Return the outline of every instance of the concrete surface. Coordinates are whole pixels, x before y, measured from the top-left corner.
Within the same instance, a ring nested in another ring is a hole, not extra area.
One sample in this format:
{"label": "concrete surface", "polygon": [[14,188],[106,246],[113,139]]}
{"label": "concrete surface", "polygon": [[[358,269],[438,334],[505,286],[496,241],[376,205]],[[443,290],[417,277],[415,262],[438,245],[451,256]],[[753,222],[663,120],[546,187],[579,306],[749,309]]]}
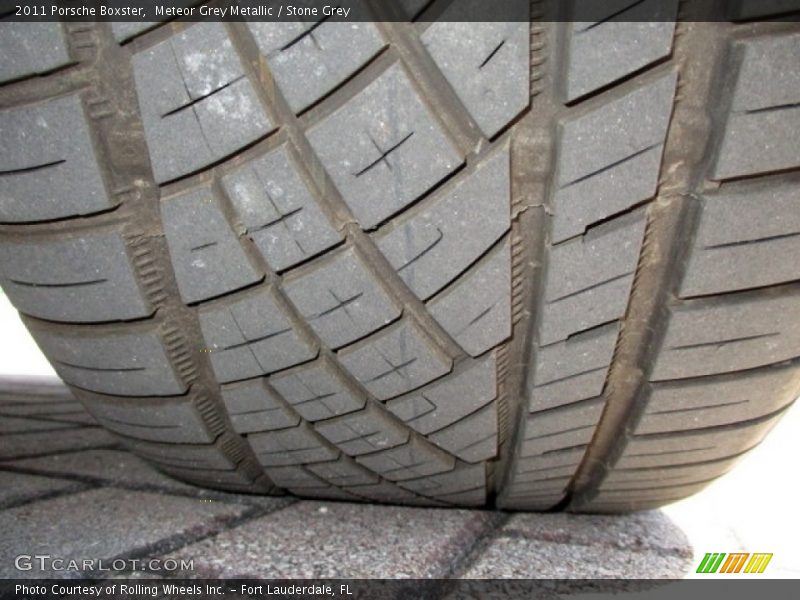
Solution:
{"label": "concrete surface", "polygon": [[491,532],[498,517],[487,511],[425,509],[330,502],[299,501],[275,515],[269,514],[187,547],[174,554],[172,558],[195,559],[195,576],[216,577],[303,578],[419,578],[448,576],[453,567],[481,537]]}

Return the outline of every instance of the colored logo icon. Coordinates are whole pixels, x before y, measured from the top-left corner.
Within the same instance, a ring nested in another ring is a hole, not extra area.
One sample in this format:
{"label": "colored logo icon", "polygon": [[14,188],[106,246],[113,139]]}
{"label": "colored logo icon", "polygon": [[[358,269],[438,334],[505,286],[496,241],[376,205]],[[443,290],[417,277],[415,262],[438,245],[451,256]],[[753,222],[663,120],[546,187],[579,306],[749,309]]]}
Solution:
{"label": "colored logo icon", "polygon": [[770,561],[773,555],[772,553],[706,553],[704,557],[697,568],[696,572],[705,574],[722,573],[728,574],[741,573],[763,573]]}

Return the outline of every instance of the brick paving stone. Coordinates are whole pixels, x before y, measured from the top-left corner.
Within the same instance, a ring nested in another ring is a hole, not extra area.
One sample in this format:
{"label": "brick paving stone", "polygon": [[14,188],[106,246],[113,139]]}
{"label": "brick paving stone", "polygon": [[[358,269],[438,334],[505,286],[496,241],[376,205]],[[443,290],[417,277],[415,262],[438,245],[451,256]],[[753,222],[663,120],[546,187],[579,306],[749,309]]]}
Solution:
{"label": "brick paving stone", "polygon": [[110,483],[158,487],[166,489],[187,491],[196,490],[200,492],[200,488],[183,483],[161,473],[141,459],[128,452],[117,450],[98,449],[19,460],[7,463],[13,466],[40,471],[88,477],[104,480]]}
{"label": "brick paving stone", "polygon": [[648,550],[691,556],[691,546],[684,532],[660,511],[647,511],[626,515],[584,515],[563,513],[543,514],[516,514],[502,527],[502,532],[547,542],[581,545],[596,545],[625,550]]}
{"label": "brick paving stone", "polygon": [[629,515],[607,516],[603,515],[547,514],[515,514],[497,531],[493,540],[467,570],[465,577],[477,578],[666,578],[683,576],[692,566],[692,548],[683,531],[660,511],[648,511]]}
{"label": "brick paving stone", "polygon": [[[221,529],[231,519],[243,513],[248,507],[236,504],[204,501],[169,495],[107,488],[88,491],[25,505],[0,512],[0,577],[21,576],[14,568],[14,557],[20,554],[49,554],[53,557],[108,559],[143,549],[167,538],[178,535],[195,536]],[[42,571],[26,571],[24,577],[46,577],[54,574]]]}
{"label": "brick paving stone", "polygon": [[693,567],[692,558],[668,553],[644,552],[614,549],[605,544],[583,545],[548,542],[522,537],[501,535],[493,541],[463,575],[468,578],[597,579],[631,578],[636,579],[653,579],[680,578]]}
{"label": "brick paving stone", "polygon": [[358,578],[385,578],[428,577],[447,574],[452,564],[464,554],[495,517],[484,511],[430,509],[343,503],[302,501],[274,514],[257,519],[176,552],[171,558],[194,559],[195,577],[228,577],[243,576],[273,578],[304,578],[327,577]]}
{"label": "brick paving stone", "polygon": [[29,432],[74,428],[74,425],[67,423],[62,423],[46,420],[17,417],[2,416],[0,419],[0,434],[22,433]]}
{"label": "brick paving stone", "polygon": [[0,508],[26,501],[37,497],[56,492],[77,490],[84,486],[79,483],[67,480],[50,477],[17,473],[0,470]]}
{"label": "brick paving stone", "polygon": [[104,430],[97,427],[82,427],[53,432],[29,433],[22,433],[3,435],[0,445],[0,460],[5,460],[94,447],[116,445],[118,440]]}

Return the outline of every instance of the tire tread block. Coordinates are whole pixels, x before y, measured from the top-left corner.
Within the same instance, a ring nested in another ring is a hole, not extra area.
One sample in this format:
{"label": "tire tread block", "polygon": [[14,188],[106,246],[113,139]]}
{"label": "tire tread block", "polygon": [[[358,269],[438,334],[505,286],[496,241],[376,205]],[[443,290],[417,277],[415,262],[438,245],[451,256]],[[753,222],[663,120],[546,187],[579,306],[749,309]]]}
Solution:
{"label": "tire tread block", "polygon": [[557,176],[552,201],[554,209],[553,242],[556,243],[582,233],[594,223],[621,212],[653,196],[657,188],[663,147],[671,114],[677,77],[675,71],[670,71],[650,82],[585,114],[562,123],[559,136],[560,148],[556,169]]}
{"label": "tire tread block", "polygon": [[247,438],[260,463],[266,467],[301,465],[332,460],[337,457],[337,452],[322,443],[308,424],[302,422],[296,427],[275,431],[250,434]]}
{"label": "tire tread block", "polygon": [[228,382],[268,374],[313,359],[317,353],[297,332],[269,290],[260,289],[227,304],[203,308],[199,314],[201,327],[210,355],[213,369],[221,382]]}
{"label": "tire tread block", "polygon": [[800,198],[796,195],[797,179],[733,187],[727,192],[706,196],[702,203],[702,213],[696,236],[696,244],[692,251],[681,288],[682,297],[716,294],[784,283],[800,279]]}
{"label": "tire tread block", "polygon": [[436,124],[434,117],[421,101],[401,66],[395,63],[348,103],[308,131],[308,139],[351,210],[364,229],[374,227],[418,198],[457,167],[462,161],[452,144]]}
{"label": "tire tread block", "polygon": [[133,70],[145,134],[156,181],[161,184],[207,167],[244,147],[273,130],[274,126],[260,105],[260,101],[244,70],[241,60],[236,53],[221,22],[200,22],[133,56]]}
{"label": "tire tread block", "polygon": [[392,398],[417,388],[449,372],[452,366],[452,361],[430,342],[415,323],[406,318],[399,323],[381,331],[353,347],[346,348],[338,354],[340,362],[371,393],[381,400]]}
{"label": "tire tread block", "polygon": [[519,18],[508,22],[480,22],[459,17],[458,13],[469,10],[476,0],[468,0],[451,7],[443,13],[442,20],[431,24],[422,35],[422,41],[434,61],[472,117],[487,137],[493,137],[529,105],[530,36],[527,16],[520,11]]}
{"label": "tire tread block", "polygon": [[356,6],[356,13],[350,15],[351,22],[343,23],[324,20],[316,23],[296,22],[249,22],[248,26],[261,54],[266,58],[273,76],[292,110],[299,113],[337,87],[372,58],[385,45],[377,29],[372,22],[358,22],[359,11]]}
{"label": "tire tread block", "polygon": [[410,213],[375,235],[378,247],[406,284],[420,299],[426,300],[449,284],[487,251],[510,228],[510,177],[508,148],[487,159],[471,174],[458,180],[451,188],[444,189],[422,210]]}
{"label": "tire tread block", "polygon": [[389,297],[353,248],[348,248],[330,256],[285,280],[283,287],[292,302],[315,332],[326,345],[335,349],[372,333],[400,316],[401,308]]}
{"label": "tire tread block", "polygon": [[758,418],[777,410],[795,399],[798,389],[795,366],[770,367],[740,374],[704,378],[699,381],[688,380],[671,383],[653,384],[650,389],[646,409],[636,428],[637,434],[660,433],[682,429],[689,430],[699,427],[721,426]]}
{"label": "tire tread block", "polygon": [[38,104],[0,111],[0,180],[3,190],[0,200],[0,222],[21,223],[58,219],[96,213],[116,206],[120,202],[108,194],[97,160],[86,114],[77,95],[70,95],[48,100]]}
{"label": "tire tread block", "polygon": [[423,442],[419,436],[411,436],[408,443],[392,448],[356,457],[356,461],[388,480],[400,482],[410,479],[415,479],[448,471],[453,469],[455,465],[455,459],[436,448],[427,442]]}
{"label": "tire tread block", "polygon": [[796,133],[800,128],[800,78],[795,67],[800,59],[800,34],[794,34],[739,40],[733,43],[733,52],[741,58],[729,112],[713,173],[714,178],[723,179],[791,168],[800,165],[800,150],[796,142]]}
{"label": "tire tread block", "polygon": [[0,56],[4,56],[0,69],[0,83],[37,74],[45,73],[67,65],[71,62],[67,44],[61,24],[57,22],[0,22]]}
{"label": "tire tread block", "polygon": [[282,146],[268,154],[249,161],[222,178],[222,184],[233,205],[240,223],[270,266],[276,271],[283,271],[330,248],[342,239],[342,235],[331,226],[299,172],[286,147]]}
{"label": "tire tread block", "polygon": [[628,303],[628,297],[639,259],[646,218],[641,210],[585,235],[553,247],[550,253],[548,270],[545,285],[545,298],[539,331],[539,344],[546,345],[566,340],[569,336],[624,316]]}
{"label": "tire tread block", "polygon": [[795,294],[765,296],[749,296],[731,301],[689,303],[676,307],[672,312],[661,350],[655,362],[651,379],[656,381],[726,373],[762,366],[794,358],[800,355],[800,301]]}
{"label": "tire tread block", "polygon": [[151,314],[152,310],[139,287],[121,235],[115,232],[75,238],[56,239],[34,243],[0,243],[0,280],[6,293],[17,309],[26,314],[49,320],[65,322],[96,322],[139,318]]}
{"label": "tire tread block", "polygon": [[263,379],[259,379],[223,386],[222,391],[222,398],[234,429],[238,434],[244,434],[293,427],[299,424],[301,418],[289,410],[282,403],[268,387]]}
{"label": "tire tread block", "polygon": [[205,187],[182,193],[173,197],[162,199],[161,207],[164,229],[172,263],[182,299],[187,303],[194,303],[216,297],[257,282],[265,276],[251,265],[233,230],[226,220],[210,188]]}
{"label": "tire tread block", "polygon": [[510,240],[507,240],[485,260],[476,265],[463,275],[441,294],[435,297],[427,303],[428,311],[465,351],[475,358],[511,336],[511,267]]}
{"label": "tire tread block", "polygon": [[572,23],[567,45],[568,63],[566,69],[565,100],[572,101],[626,76],[668,55],[671,52],[678,1],[644,0],[619,13],[618,3],[609,2],[601,8],[589,8],[591,12],[606,12],[605,17],[616,15],[614,19],[606,21]]}
{"label": "tire tread block", "polygon": [[472,414],[482,407],[492,403],[497,396],[496,373],[496,358],[493,354],[476,362],[460,373],[453,374],[439,382],[435,382],[417,391],[388,401],[385,406],[410,427],[424,436],[445,428]]}
{"label": "tire tread block", "polygon": [[407,442],[409,437],[408,429],[399,425],[395,421],[384,414],[369,402],[363,410],[319,423],[315,425],[316,431],[348,456],[355,457],[365,454],[395,447]]}
{"label": "tire tread block", "polygon": [[49,358],[59,376],[66,382],[91,391],[114,395],[145,397],[154,395],[161,396],[180,395],[187,388],[170,365],[164,343],[156,332],[139,331],[109,335],[82,335],[70,332],[56,332],[32,327],[31,332],[39,345]]}
{"label": "tire tread block", "polygon": [[350,389],[327,359],[298,367],[272,377],[270,383],[303,419],[313,422],[346,414],[363,408],[366,401],[364,397]]}

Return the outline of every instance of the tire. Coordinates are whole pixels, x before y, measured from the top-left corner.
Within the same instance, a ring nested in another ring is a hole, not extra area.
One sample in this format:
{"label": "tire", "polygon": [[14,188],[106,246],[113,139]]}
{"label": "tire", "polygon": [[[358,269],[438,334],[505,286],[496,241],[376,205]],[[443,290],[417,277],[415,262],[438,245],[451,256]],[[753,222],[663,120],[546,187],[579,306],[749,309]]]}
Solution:
{"label": "tire", "polygon": [[91,413],[133,451],[179,479],[223,490],[435,506],[493,506],[507,509],[621,512],[659,506],[699,491],[759,442],[800,392],[800,144],[800,27],[791,21],[726,23],[692,21],[560,23],[534,1],[534,22],[502,23],[404,22],[322,23],[312,31],[262,23],[176,22],[146,30],[131,23],[8,23],[0,25],[6,54],[0,74],[0,273],[3,288],[55,369]]}

